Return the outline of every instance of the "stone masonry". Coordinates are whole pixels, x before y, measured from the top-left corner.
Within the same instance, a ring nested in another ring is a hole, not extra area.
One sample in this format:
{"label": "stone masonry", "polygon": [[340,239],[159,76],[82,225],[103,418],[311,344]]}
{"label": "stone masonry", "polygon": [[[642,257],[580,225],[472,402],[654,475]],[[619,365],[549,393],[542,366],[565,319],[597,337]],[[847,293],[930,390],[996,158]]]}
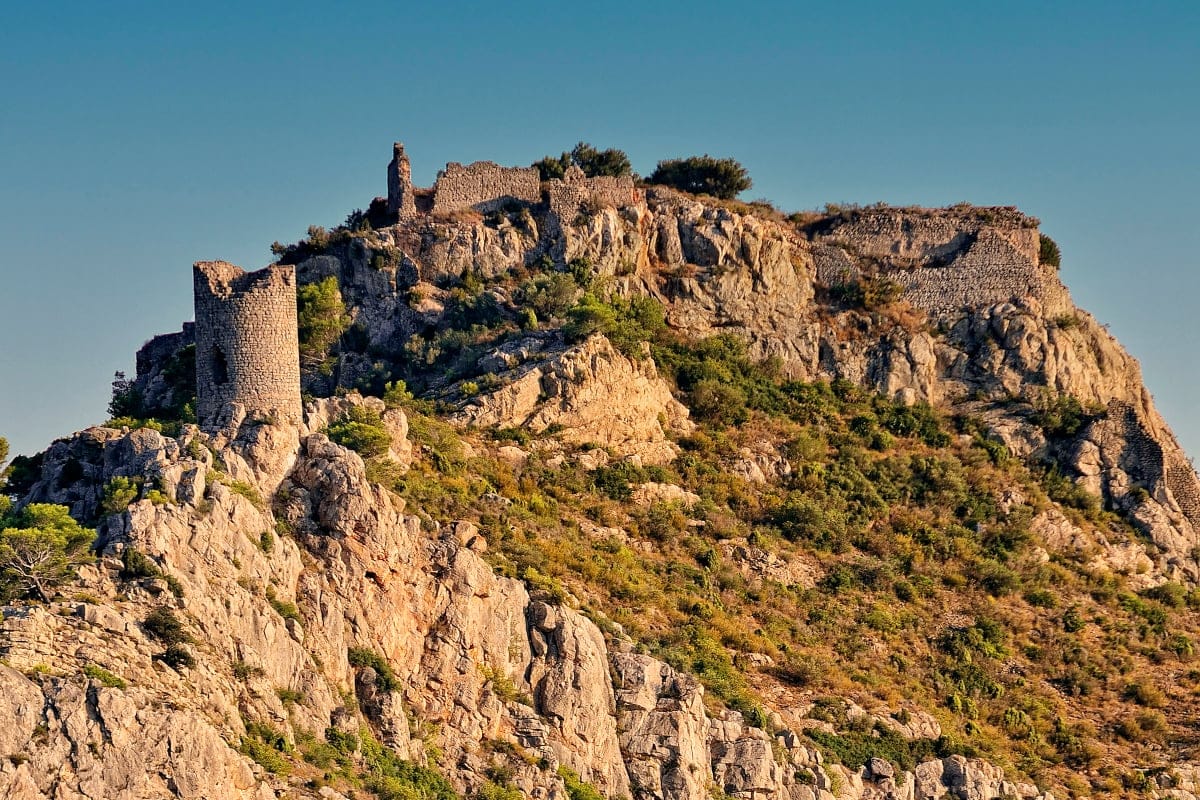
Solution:
{"label": "stone masonry", "polygon": [[1039,236],[1036,220],[1008,207],[927,209],[885,207],[857,210],[814,237],[812,252],[818,281],[828,286],[874,274],[883,275],[904,287],[907,301],[935,316],[1027,298],[1036,298],[1047,316],[1069,312],[1074,307],[1060,281],[1051,279],[1053,268],[1039,263]]}
{"label": "stone masonry", "polygon": [[413,217],[416,213],[414,190],[411,178],[411,166],[402,143],[396,142],[393,146],[393,158],[388,167],[388,199],[387,208],[389,213],[397,215],[401,218]]}
{"label": "stone masonry", "polygon": [[[393,157],[388,166],[388,212],[400,219],[411,218],[425,211],[438,215],[445,215],[469,209],[483,213],[494,211],[513,203],[537,204],[542,202],[544,189],[553,216],[570,221],[585,204],[619,208],[642,202],[643,194],[635,186],[631,176],[614,177],[602,176],[587,178],[578,167],[572,166],[562,180],[553,180],[543,184],[535,167],[504,167],[487,160],[466,165],[452,161],[440,172],[432,189],[416,189],[412,183],[410,161],[401,142],[393,144]],[[417,195],[428,198],[429,205],[418,208]]]}
{"label": "stone masonry", "polygon": [[641,202],[644,198],[643,193],[635,187],[632,177],[627,175],[619,177],[601,176],[588,178],[578,166],[573,165],[567,169],[562,180],[552,180],[547,183],[547,196],[550,212],[569,223],[584,205],[621,208]]}
{"label": "stone masonry", "polygon": [[511,202],[539,203],[541,199],[541,183],[538,171],[532,167],[503,167],[488,160],[465,165],[455,162],[449,163],[439,175],[434,185],[433,214],[447,214],[466,209],[472,209],[485,213],[498,209]]}
{"label": "stone masonry", "polygon": [[302,417],[296,302],[296,277],[294,267],[275,265],[249,274],[233,264],[217,261],[194,264],[195,323],[198,421],[201,428],[210,431],[219,429],[231,403],[241,403],[249,416],[261,415],[282,422],[299,423]]}

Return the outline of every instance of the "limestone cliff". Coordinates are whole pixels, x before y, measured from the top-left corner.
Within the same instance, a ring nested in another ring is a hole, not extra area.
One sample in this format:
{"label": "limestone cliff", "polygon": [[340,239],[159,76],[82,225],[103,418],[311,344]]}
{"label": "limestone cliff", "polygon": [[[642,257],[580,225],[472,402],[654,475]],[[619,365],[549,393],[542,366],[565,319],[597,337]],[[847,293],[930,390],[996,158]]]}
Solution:
{"label": "limestone cliff", "polygon": [[[538,205],[461,221],[419,216],[351,238],[315,256],[295,255],[302,283],[335,275],[365,343],[361,349],[345,348],[339,379],[351,387],[371,377],[381,355],[402,363],[412,358],[405,350],[446,323],[453,287],[469,277],[498,285],[484,294],[495,305],[518,302],[503,286],[503,277],[541,263],[562,270],[573,264],[628,295],[646,294],[663,302],[671,328],[692,337],[731,332],[747,340],[755,357],[777,359],[787,373],[803,380],[843,378],[905,402],[925,402],[979,416],[1020,457],[1052,457],[1107,505],[1137,519],[1157,546],[1162,574],[1193,581],[1200,577],[1193,551],[1200,543],[1200,481],[1145,389],[1138,364],[1092,315],[1074,306],[1054,267],[1039,262],[1038,222],[1013,209],[961,207],[934,209],[876,207],[790,219],[751,206],[719,205],[654,187],[626,206],[599,205],[565,220]],[[1070,397],[1095,413],[1069,440],[1049,442],[1030,417],[1060,397]],[[845,301],[843,289],[875,283],[898,287],[898,301],[870,310]],[[477,410],[465,418],[521,420],[509,412]],[[480,358],[475,373],[500,374],[511,367]]]}
{"label": "limestone cliff", "polygon": [[[66,504],[83,518],[95,516],[94,488],[122,476],[152,483],[167,501],[138,500],[121,513],[102,518],[99,564],[82,569],[73,599],[8,611],[0,629],[6,762],[0,765],[2,794],[15,798],[264,798],[309,795],[304,786],[266,772],[237,749],[265,727],[281,734],[285,751],[340,730],[351,736],[368,729],[399,756],[424,764],[434,752],[462,791],[480,788],[490,770],[503,769],[512,784],[531,797],[566,797],[558,765],[564,765],[607,795],[703,800],[715,784],[730,796],[786,798],[879,797],[1043,796],[1033,785],[1010,783],[987,763],[955,756],[900,775],[884,760],[856,771],[825,763],[819,751],[791,730],[768,734],[733,711],[709,712],[697,681],[642,653],[617,632],[614,651],[591,619],[512,578],[499,577],[479,554],[488,544],[470,522],[422,523],[399,499],[367,480],[362,458],[319,433],[268,435],[271,426],[251,420],[222,442],[191,427],[177,440],[146,429],[125,432],[95,427],[54,444],[29,498]],[[185,631],[191,665],[167,665],[148,617],[162,608],[173,609]],[[395,670],[394,684],[382,684],[377,669],[354,661],[354,653],[373,652]],[[129,574],[130,552],[150,558],[154,574]],[[309,406],[309,420],[329,419],[329,403]],[[236,481],[229,464],[240,464],[248,481]],[[275,494],[270,507],[259,490]],[[341,796],[327,786],[320,797]]]}
{"label": "limestone cliff", "polygon": [[[127,402],[169,429],[93,427],[51,445],[17,503],[58,503],[99,531],[98,558],[48,604],[14,603],[0,624],[0,794],[18,798],[268,797],[427,796],[445,790],[489,800],[630,797],[636,800],[1047,797],[1136,788],[1150,796],[1195,797],[1198,781],[1186,702],[1194,650],[1200,482],[1145,389],[1136,362],[1070,295],[1041,253],[1037,222],[1010,208],[866,208],[797,215],[574,174],[539,186],[533,170],[454,165],[432,190],[414,190],[402,146],[389,167],[390,196],[358,224],[283,251],[301,286],[334,277],[350,323],[329,361],[301,376],[310,398],[302,420],[250,408],[252,390],[205,413],[203,430],[181,422],[195,389],[196,326],[147,343]],[[704,342],[722,333],[745,345],[749,359],[679,365],[665,341]],[[786,423],[734,407],[747,370],[761,391],[787,397]],[[854,523],[804,498],[828,483],[874,509]],[[908,673],[950,676],[933,687],[899,684]],[[1169,702],[1141,686],[1142,674],[1172,688]],[[1076,509],[1038,484],[1039,474],[1080,502]],[[349,449],[364,426],[387,443]],[[132,502],[114,504],[113,487],[133,487]],[[883,487],[897,473],[923,485]],[[1144,705],[1136,717],[1104,703]],[[1023,570],[1040,582],[1017,592]],[[936,569],[959,558],[964,572]]]}

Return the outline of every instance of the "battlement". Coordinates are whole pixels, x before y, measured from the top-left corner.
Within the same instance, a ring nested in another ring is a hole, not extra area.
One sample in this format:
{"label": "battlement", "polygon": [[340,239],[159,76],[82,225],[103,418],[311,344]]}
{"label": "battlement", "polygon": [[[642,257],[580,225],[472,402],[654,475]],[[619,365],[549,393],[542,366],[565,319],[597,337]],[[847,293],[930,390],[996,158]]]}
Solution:
{"label": "battlement", "polygon": [[394,143],[393,157],[388,166],[388,211],[403,220],[426,213],[445,215],[465,210],[487,213],[515,203],[538,204],[547,199],[551,211],[565,215],[588,203],[619,207],[639,202],[643,197],[630,176],[586,178],[578,167],[571,167],[562,180],[542,181],[535,167],[505,167],[490,161],[481,161],[465,165],[451,161],[438,175],[433,187],[428,189],[415,188],[412,183],[410,163],[402,143]]}
{"label": "battlement", "polygon": [[273,418],[281,422],[298,422],[302,419],[296,297],[295,267],[275,265],[251,273],[227,262],[213,261],[194,264],[194,290],[198,423],[203,430],[219,429],[231,403],[240,403],[251,413]]}

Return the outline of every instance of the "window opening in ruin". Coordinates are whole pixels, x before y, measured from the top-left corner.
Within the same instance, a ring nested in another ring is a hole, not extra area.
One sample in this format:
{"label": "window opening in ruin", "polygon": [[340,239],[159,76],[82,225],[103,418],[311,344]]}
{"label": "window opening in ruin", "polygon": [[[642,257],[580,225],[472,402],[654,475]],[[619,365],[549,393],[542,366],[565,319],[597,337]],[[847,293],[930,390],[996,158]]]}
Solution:
{"label": "window opening in ruin", "polygon": [[228,382],[229,378],[226,356],[220,348],[214,348],[213,369],[213,376],[215,384],[222,385]]}

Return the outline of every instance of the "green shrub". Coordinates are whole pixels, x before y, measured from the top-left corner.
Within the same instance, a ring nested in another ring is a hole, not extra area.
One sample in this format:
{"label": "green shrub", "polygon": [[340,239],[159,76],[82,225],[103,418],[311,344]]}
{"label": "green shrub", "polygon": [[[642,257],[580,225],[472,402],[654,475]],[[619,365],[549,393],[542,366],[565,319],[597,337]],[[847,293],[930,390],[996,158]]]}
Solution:
{"label": "green shrub", "polygon": [[580,292],[578,285],[570,273],[555,272],[539,276],[522,286],[519,293],[519,298],[525,305],[524,311],[534,312],[532,325],[521,324],[523,328],[529,329],[536,328],[538,319],[551,320],[561,319],[573,307]]}
{"label": "green shrub", "polygon": [[1047,235],[1039,233],[1039,263],[1049,265],[1059,269],[1061,262],[1061,252],[1059,246],[1052,238]]}
{"label": "green shrub", "polygon": [[877,723],[868,730],[849,730],[839,734],[834,734],[815,728],[807,728],[804,733],[838,762],[853,770],[864,765],[872,758],[881,758],[904,770],[911,770],[918,764],[931,759],[950,755],[946,739],[908,739],[888,726]]}
{"label": "green shrub", "polygon": [[595,333],[604,334],[616,348],[629,357],[640,358],[642,354],[642,343],[655,340],[666,330],[665,313],[661,303],[650,297],[613,298],[605,301],[591,294],[585,294],[567,313],[568,321],[563,327],[563,334],[569,342],[580,342]]}
{"label": "green shrub", "polygon": [[318,282],[300,286],[297,292],[298,331],[300,346],[301,365],[309,370],[315,368],[327,373],[331,370],[331,351],[349,327],[350,320],[340,292],[337,277],[330,276]]}
{"label": "green shrub", "polygon": [[46,602],[50,601],[53,590],[75,577],[75,567],[92,560],[91,548],[97,532],[82,527],[70,516],[68,508],[59,505],[32,503],[16,514],[0,514],[0,600],[29,597]]}
{"label": "green shrub", "polygon": [[376,676],[375,680],[377,689],[382,692],[398,691],[401,687],[401,683],[390,666],[383,657],[371,650],[364,648],[351,648],[348,652],[348,660],[351,666],[359,668],[369,667],[374,670]]}
{"label": "green shrub", "polygon": [[1065,610],[1061,620],[1064,631],[1071,633],[1075,633],[1080,631],[1085,627],[1085,622],[1082,617],[1077,606],[1072,605]]}
{"label": "green shrub", "polygon": [[1122,692],[1122,697],[1139,705],[1151,708],[1161,708],[1166,705],[1167,699],[1163,692],[1149,682],[1138,682],[1128,683]]}
{"label": "green shrub", "polygon": [[292,748],[285,735],[265,722],[251,722],[246,724],[246,735],[242,737],[240,751],[271,773],[282,776],[289,775],[293,766],[285,754],[292,753]]}
{"label": "green shrub", "polygon": [[559,765],[558,774],[563,781],[569,800],[605,800],[604,796],[592,785],[582,780],[578,774],[564,765]]}
{"label": "green shrub", "polygon": [[265,504],[263,498],[256,488],[252,485],[242,481],[234,480],[229,483],[230,490],[235,494],[243,497],[250,501],[250,503],[260,510],[265,509]]}
{"label": "green shrub", "polygon": [[611,148],[602,151],[585,142],[580,141],[570,153],[564,152],[559,157],[548,156],[536,162],[532,166],[538,169],[542,181],[563,178],[567,169],[573,164],[579,167],[587,177],[606,176],[618,177],[632,174],[632,166],[627,156],[623,151]]}
{"label": "green shrub", "polygon": [[725,425],[742,423],[748,420],[747,396],[743,390],[736,385],[709,379],[696,381],[688,395],[688,407],[698,418],[716,423]]}
{"label": "green shrub", "polygon": [[459,796],[446,778],[429,768],[399,758],[389,749],[379,744],[370,734],[369,730],[364,729],[359,739],[367,774],[366,787],[381,800],[459,800]]}
{"label": "green shrub", "polygon": [[380,412],[365,405],[354,405],[327,427],[326,433],[332,441],[356,451],[365,458],[382,455],[387,452],[392,443],[392,437],[384,425]]}
{"label": "green shrub", "polygon": [[124,476],[114,476],[105,486],[100,506],[102,514],[117,514],[123,511],[139,497],[142,486],[141,480]]}
{"label": "green shrub", "polygon": [[1071,439],[1087,424],[1102,415],[1102,409],[1085,409],[1077,398],[1066,394],[1043,393],[1034,402],[1034,411],[1029,418],[1031,422],[1042,429],[1047,438],[1054,440]]}
{"label": "green shrub", "polygon": [[524,800],[524,794],[518,789],[510,785],[502,785],[489,780],[483,783],[476,793],[476,800]]}
{"label": "green shrub", "polygon": [[182,668],[193,668],[196,663],[195,659],[184,645],[180,644],[172,644],[166,648],[164,652],[154,656],[176,671]]}
{"label": "green shrub", "polygon": [[122,566],[118,574],[122,580],[134,580],[146,578],[160,579],[166,582],[169,589],[175,597],[183,597],[183,588],[178,579],[171,575],[165,573],[149,558],[131,546],[126,546],[121,554]]}
{"label": "green shrub", "polygon": [[142,626],[146,633],[163,643],[169,645],[191,642],[192,638],[186,631],[181,620],[166,606],[159,606],[152,610],[143,621]]}
{"label": "green shrub", "polygon": [[727,200],[752,187],[752,182],[745,168],[733,158],[720,159],[704,156],[659,161],[655,170],[647,179],[649,183],[666,185],[685,192],[708,195]]}
{"label": "green shrub", "polygon": [[284,601],[277,598],[273,587],[268,586],[266,594],[269,603],[276,612],[286,620],[293,620],[297,622],[302,622],[301,616],[295,603],[288,601]]}
{"label": "green shrub", "polygon": [[498,699],[507,704],[519,702],[529,704],[531,699],[521,692],[513,681],[502,670],[483,663],[479,668],[484,679]]}
{"label": "green shrub", "polygon": [[882,276],[872,276],[836,284],[830,287],[830,295],[837,302],[849,308],[860,308],[869,311],[876,311],[884,308],[899,300],[905,288],[900,284]]}
{"label": "green shrub", "polygon": [[88,677],[96,680],[103,685],[110,688],[127,689],[127,684],[123,679],[111,672],[95,664],[89,663],[83,667],[83,673]]}

